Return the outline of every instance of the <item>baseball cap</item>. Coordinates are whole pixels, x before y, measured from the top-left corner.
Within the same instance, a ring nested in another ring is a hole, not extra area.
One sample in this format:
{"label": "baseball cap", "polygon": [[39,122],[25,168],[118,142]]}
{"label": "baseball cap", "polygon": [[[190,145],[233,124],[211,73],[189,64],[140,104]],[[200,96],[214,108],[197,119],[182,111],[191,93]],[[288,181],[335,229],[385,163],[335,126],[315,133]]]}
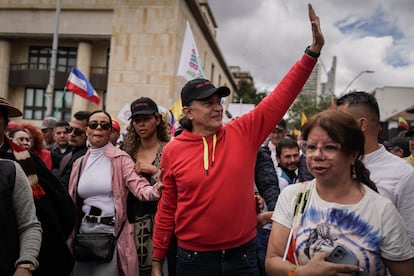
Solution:
{"label": "baseball cap", "polygon": [[118,121],[117,121],[113,119],[112,120],[112,128],[115,129],[119,134],[120,132],[121,129],[119,124]]}
{"label": "baseball cap", "polygon": [[404,153],[404,156],[408,156],[410,153],[409,149],[408,138],[406,137],[394,137],[388,141],[386,141],[385,140],[384,145],[388,150],[392,149],[397,150],[401,149]]}
{"label": "baseball cap", "polygon": [[286,121],[287,120],[282,119],[278,124],[276,127],[276,129],[281,130],[285,130],[287,128]]}
{"label": "baseball cap", "polygon": [[58,122],[56,118],[52,117],[45,117],[42,121],[42,122],[39,128],[41,129],[41,130],[50,128],[54,129],[56,126],[57,122]]}
{"label": "baseball cap", "polygon": [[7,129],[8,128],[10,130],[17,128],[18,128],[19,124],[18,126],[18,123],[12,120],[11,119],[8,123]]}
{"label": "baseball cap", "polygon": [[194,79],[190,81],[185,84],[181,91],[182,106],[186,106],[193,100],[198,100],[207,98],[218,92],[220,97],[225,97],[230,95],[230,90],[227,86],[223,86],[216,88],[209,80],[200,78],[198,79]]}
{"label": "baseball cap", "polygon": [[138,99],[137,99],[131,103],[131,114],[129,118],[130,119],[134,116],[138,115],[142,115],[151,114],[158,112],[158,108],[156,103],[151,99],[147,97],[142,97]]}
{"label": "baseball cap", "polygon": [[17,117],[22,116],[22,112],[18,109],[10,105],[7,99],[0,97],[0,108],[4,108],[6,111],[7,109],[8,117]]}
{"label": "baseball cap", "polygon": [[412,128],[405,133],[405,137],[410,137],[414,136],[414,127]]}

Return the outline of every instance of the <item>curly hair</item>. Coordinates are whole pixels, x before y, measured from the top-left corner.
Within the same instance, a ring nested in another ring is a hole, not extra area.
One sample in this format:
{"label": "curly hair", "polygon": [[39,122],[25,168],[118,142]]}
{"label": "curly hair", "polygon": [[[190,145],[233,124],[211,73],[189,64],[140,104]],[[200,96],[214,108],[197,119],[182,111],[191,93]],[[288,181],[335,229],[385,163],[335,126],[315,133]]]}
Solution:
{"label": "curly hair", "polygon": [[41,131],[36,127],[29,123],[23,123],[19,125],[19,128],[21,128],[29,132],[32,137],[32,139],[31,150],[36,154],[40,154],[43,148],[44,143],[43,139],[43,135]]}
{"label": "curly hair", "polygon": [[[132,157],[135,162],[136,160],[136,154],[141,143],[140,137],[135,130],[133,124],[133,120],[131,120],[129,125],[126,130],[126,133],[122,149],[126,152]],[[160,119],[160,124],[156,127],[157,138],[162,142],[166,142],[170,141],[171,135],[167,130],[169,125],[164,120],[160,113],[154,113],[155,118]]]}

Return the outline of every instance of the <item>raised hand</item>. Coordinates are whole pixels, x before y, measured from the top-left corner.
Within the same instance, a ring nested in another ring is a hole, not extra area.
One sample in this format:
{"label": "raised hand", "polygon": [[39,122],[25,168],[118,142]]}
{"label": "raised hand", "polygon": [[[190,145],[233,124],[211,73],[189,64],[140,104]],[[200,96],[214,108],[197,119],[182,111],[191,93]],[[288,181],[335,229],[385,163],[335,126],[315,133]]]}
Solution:
{"label": "raised hand", "polygon": [[308,12],[312,30],[312,43],[310,46],[309,50],[315,53],[320,53],[325,41],[324,42],[324,37],[320,27],[320,21],[319,16],[317,16],[311,4],[308,4]]}

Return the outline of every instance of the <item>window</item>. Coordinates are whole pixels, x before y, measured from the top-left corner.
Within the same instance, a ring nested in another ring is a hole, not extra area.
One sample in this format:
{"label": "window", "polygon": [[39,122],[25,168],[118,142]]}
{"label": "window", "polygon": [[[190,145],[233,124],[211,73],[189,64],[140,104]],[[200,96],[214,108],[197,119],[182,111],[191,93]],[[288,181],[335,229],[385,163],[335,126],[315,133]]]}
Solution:
{"label": "window", "polygon": [[[49,70],[50,66],[51,59],[52,53],[52,49],[44,47],[31,47],[29,50],[29,68],[37,70]],[[57,53],[56,66],[56,70],[62,72],[69,72],[72,67],[76,65],[76,54],[77,56],[76,48],[59,48]]]}
{"label": "window", "polygon": [[24,112],[23,117],[26,119],[35,119],[39,120],[43,119],[46,109],[44,101],[44,97],[45,89],[27,88],[26,87],[25,95],[24,108]]}
{"label": "window", "polygon": [[59,90],[55,90],[53,104],[54,117],[60,120],[67,121],[68,123],[71,119],[71,110],[73,98],[73,93],[68,91]]}
{"label": "window", "polygon": [[[25,93],[24,110],[23,119],[42,120],[45,116],[46,112],[45,89],[41,88],[26,88]],[[53,96],[52,102],[52,106],[53,116],[59,120],[70,121],[71,117],[71,109],[73,97],[73,93],[69,92],[64,93],[64,91],[59,90],[55,90]]]}

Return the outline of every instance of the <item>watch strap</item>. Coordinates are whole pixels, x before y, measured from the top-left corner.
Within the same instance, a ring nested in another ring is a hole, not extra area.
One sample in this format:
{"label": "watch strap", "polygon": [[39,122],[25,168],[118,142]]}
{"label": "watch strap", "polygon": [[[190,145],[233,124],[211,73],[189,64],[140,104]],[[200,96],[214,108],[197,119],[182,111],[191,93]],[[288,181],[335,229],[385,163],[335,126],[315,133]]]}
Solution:
{"label": "watch strap", "polygon": [[316,53],[310,50],[310,46],[307,46],[305,50],[305,53],[311,57],[316,59],[319,58],[320,54],[321,53]]}
{"label": "watch strap", "polygon": [[23,263],[19,263],[16,267],[18,268],[22,268],[26,269],[30,271],[34,271],[36,268],[36,267],[33,263],[27,262],[21,262]]}

